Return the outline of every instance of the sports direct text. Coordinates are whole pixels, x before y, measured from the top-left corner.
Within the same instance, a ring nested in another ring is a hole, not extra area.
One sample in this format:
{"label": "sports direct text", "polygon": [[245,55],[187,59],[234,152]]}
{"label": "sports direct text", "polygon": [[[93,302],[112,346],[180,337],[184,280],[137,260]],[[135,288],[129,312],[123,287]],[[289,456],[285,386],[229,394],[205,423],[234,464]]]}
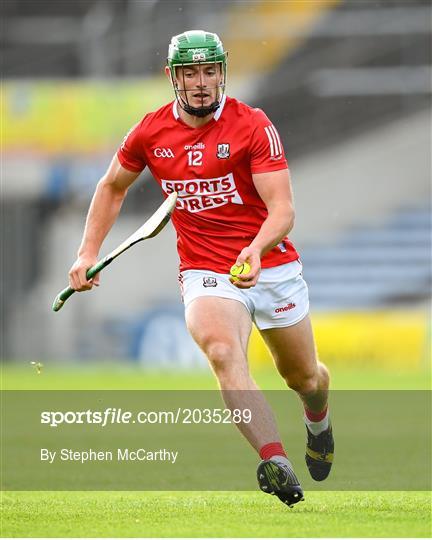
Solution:
{"label": "sports direct text", "polygon": [[109,407],[101,411],[90,410],[80,411],[42,411],[40,417],[40,423],[45,424],[50,427],[57,427],[63,424],[94,424],[103,427],[116,424],[229,424],[250,423],[252,418],[252,414],[250,409],[224,409],[218,408],[214,409],[206,408],[202,409],[194,408],[180,408],[170,411],[140,411],[135,413],[118,408],[113,408]]}
{"label": "sports direct text", "polygon": [[235,184],[233,174],[230,173],[222,177],[206,179],[174,180],[161,180],[161,184],[163,189],[168,195],[176,191],[178,194],[177,209],[185,209],[193,213],[199,212],[213,208],[219,207],[230,203],[243,204],[242,200]]}

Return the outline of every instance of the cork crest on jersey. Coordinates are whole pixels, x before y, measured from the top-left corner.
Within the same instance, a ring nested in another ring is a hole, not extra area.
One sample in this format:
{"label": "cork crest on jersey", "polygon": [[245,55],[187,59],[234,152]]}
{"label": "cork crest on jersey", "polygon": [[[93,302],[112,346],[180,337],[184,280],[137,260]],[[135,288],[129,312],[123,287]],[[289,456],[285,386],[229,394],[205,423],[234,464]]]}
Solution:
{"label": "cork crest on jersey", "polygon": [[217,146],[217,154],[216,154],[218,159],[228,159],[230,156],[230,144],[228,143],[219,143]]}

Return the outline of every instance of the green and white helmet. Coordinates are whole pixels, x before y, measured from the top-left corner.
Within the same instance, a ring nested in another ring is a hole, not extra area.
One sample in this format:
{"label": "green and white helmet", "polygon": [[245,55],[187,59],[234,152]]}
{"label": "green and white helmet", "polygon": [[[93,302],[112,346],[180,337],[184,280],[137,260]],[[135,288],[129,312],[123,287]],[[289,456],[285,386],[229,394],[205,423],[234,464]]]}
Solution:
{"label": "green and white helmet", "polygon": [[[168,52],[167,64],[170,70],[172,83],[176,97],[181,107],[188,113],[199,117],[203,117],[217,110],[220,104],[223,95],[225,91],[227,67],[227,52],[225,52],[221,41],[217,34],[200,30],[191,30],[172,37]],[[210,106],[193,107],[189,104],[187,92],[179,90],[176,83],[176,68],[192,65],[210,64],[208,63],[221,64],[222,72],[222,82],[218,85],[217,99]]]}

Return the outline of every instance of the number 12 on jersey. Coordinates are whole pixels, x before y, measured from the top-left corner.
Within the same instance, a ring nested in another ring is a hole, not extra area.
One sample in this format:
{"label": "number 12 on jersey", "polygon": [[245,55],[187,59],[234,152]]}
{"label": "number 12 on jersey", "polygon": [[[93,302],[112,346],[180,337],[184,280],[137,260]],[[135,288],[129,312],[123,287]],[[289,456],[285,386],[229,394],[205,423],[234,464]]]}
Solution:
{"label": "number 12 on jersey", "polygon": [[188,165],[191,166],[201,166],[202,164],[203,153],[201,151],[197,151],[193,150],[195,151],[189,151],[187,152],[188,160]]}

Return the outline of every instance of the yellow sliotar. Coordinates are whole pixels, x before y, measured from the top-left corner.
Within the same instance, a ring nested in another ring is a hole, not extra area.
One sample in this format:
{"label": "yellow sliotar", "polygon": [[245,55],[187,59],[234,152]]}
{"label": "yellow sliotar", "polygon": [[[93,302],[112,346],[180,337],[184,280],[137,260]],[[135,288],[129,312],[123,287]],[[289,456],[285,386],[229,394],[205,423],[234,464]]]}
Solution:
{"label": "yellow sliotar", "polygon": [[251,269],[250,265],[246,262],[242,263],[244,264],[238,265],[234,264],[231,268],[230,270],[230,274],[233,279],[233,281],[238,281],[238,277],[236,277],[243,274],[247,274],[249,273]]}

